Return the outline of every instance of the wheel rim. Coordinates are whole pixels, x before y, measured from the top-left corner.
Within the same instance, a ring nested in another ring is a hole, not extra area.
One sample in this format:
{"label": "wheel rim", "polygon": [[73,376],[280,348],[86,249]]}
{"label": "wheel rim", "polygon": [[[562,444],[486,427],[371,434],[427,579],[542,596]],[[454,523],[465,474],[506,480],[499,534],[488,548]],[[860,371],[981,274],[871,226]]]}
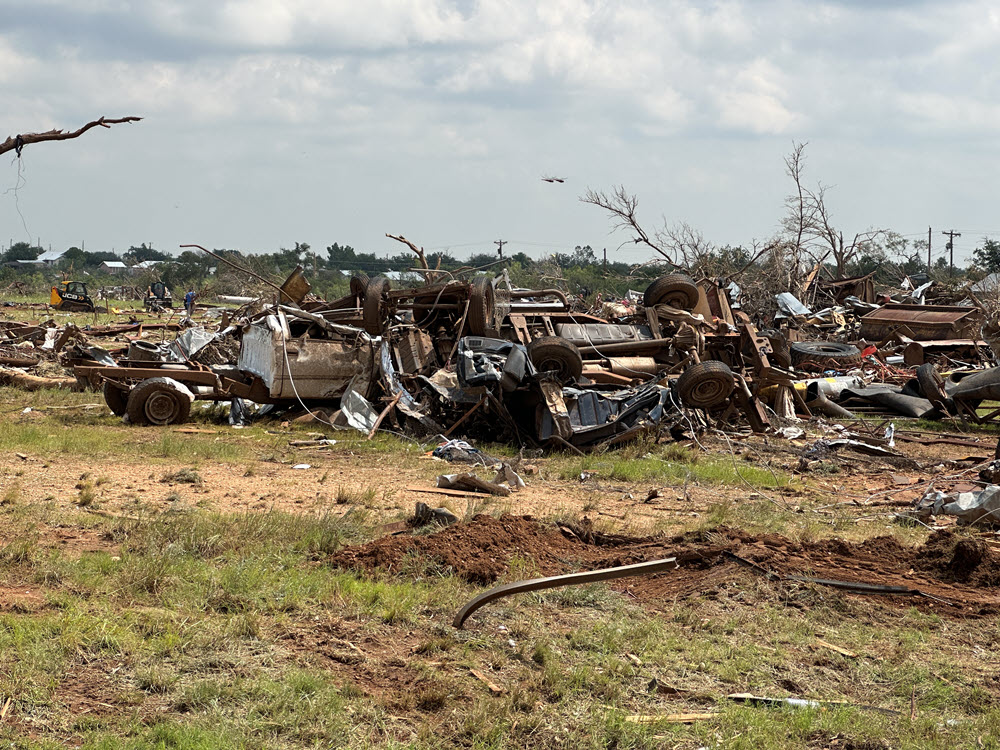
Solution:
{"label": "wheel rim", "polygon": [[566,367],[562,361],[550,359],[546,359],[539,362],[536,366],[541,372],[555,371],[560,377],[564,377],[566,373]]}
{"label": "wheel rim", "polygon": [[144,411],[150,422],[157,424],[165,424],[171,421],[175,416],[178,410],[177,403],[172,395],[162,391],[151,394],[144,406]]}
{"label": "wheel rim", "polygon": [[720,377],[706,377],[697,382],[689,393],[688,401],[695,406],[703,407],[715,405],[728,397],[732,388],[732,384],[728,378]]}
{"label": "wheel rim", "polygon": [[659,304],[665,304],[672,307],[680,309],[685,309],[690,305],[690,301],[688,295],[682,292],[669,292],[661,298]]}

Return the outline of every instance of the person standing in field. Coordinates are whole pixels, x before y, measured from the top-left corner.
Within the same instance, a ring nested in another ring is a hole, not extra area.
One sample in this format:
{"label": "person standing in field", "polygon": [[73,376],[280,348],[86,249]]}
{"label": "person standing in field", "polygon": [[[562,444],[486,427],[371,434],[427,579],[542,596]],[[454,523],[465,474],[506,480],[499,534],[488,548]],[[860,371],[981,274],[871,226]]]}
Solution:
{"label": "person standing in field", "polygon": [[184,299],[184,303],[187,314],[188,317],[192,317],[194,309],[194,302],[197,295],[193,290],[189,290],[186,294]]}

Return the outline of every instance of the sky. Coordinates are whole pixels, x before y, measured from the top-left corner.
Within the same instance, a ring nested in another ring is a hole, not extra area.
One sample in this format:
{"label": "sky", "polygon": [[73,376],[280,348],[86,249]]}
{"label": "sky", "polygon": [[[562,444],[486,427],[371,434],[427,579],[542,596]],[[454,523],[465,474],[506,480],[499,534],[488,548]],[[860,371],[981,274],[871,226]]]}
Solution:
{"label": "sky", "polygon": [[996,205],[1000,117],[1000,6],[992,2],[872,0],[736,0],[710,3],[673,0],[264,0],[0,0],[0,137],[55,128],[74,129],[97,117],[143,116],[141,123],[92,130],[77,140],[35,145],[0,156],[0,244],[40,241],[44,247],[120,251],[143,242],[173,253],[182,242],[261,253],[304,242],[320,252],[334,242],[381,254],[405,250],[384,234],[402,234],[428,249],[449,250],[456,258],[497,248],[538,256],[588,244],[615,260],[638,263],[651,258],[597,208],[579,201],[588,188],[606,191],[619,184],[639,197],[639,219],[648,227],[686,222],[715,244],[749,245],[775,235],[791,185],[783,161],[795,142],[807,142],[805,183],[828,186],[827,205],[845,236],[877,226],[922,239],[932,226],[935,255],[944,251],[943,230],[956,229],[956,255],[966,258],[987,234],[1000,239]]}

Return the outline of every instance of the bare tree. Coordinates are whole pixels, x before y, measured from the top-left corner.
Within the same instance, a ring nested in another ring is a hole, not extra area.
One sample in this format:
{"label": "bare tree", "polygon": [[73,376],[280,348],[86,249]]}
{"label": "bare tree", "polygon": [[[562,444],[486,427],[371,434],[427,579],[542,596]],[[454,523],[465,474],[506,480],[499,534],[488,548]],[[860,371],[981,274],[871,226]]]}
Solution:
{"label": "bare tree", "polygon": [[0,144],[0,154],[14,150],[19,158],[24,146],[40,142],[66,140],[77,138],[89,130],[97,126],[109,128],[114,124],[128,123],[140,121],[142,117],[132,116],[110,119],[103,117],[88,123],[74,131],[66,132],[58,129],[37,133],[29,133],[10,136]]}
{"label": "bare tree", "polygon": [[623,185],[614,186],[611,193],[589,189],[580,200],[585,203],[595,205],[610,214],[614,230],[625,229],[634,234],[632,243],[637,245],[642,244],[656,252],[661,258],[672,266],[678,267],[677,259],[671,255],[670,249],[661,244],[656,235],[650,236],[639,223],[637,217],[638,199],[636,195],[628,193]]}
{"label": "bare tree", "polygon": [[667,249],[671,256],[679,261],[677,265],[683,266],[691,273],[696,275],[705,273],[712,266],[717,254],[718,248],[712,243],[706,240],[700,231],[692,227],[684,221],[673,225],[664,224],[655,234],[657,243]]}
{"label": "bare tree", "polygon": [[638,197],[626,191],[625,186],[615,186],[611,193],[601,192],[591,189],[579,200],[599,207],[610,213],[614,230],[624,229],[633,234],[632,244],[644,245],[655,251],[658,257],[635,267],[632,271],[665,262],[675,268],[685,270],[693,276],[701,277],[741,275],[766,254],[773,253],[776,247],[784,248],[784,244],[777,240],[771,240],[761,245],[754,241],[748,254],[743,248],[719,247],[707,240],[700,231],[685,222],[681,222],[671,225],[664,222],[662,226],[651,233],[645,230],[637,218]]}
{"label": "bare tree", "polygon": [[394,235],[386,233],[386,237],[405,244],[416,256],[421,268],[415,270],[419,273],[424,276],[426,281],[431,281],[440,276],[446,272],[440,271],[441,257],[438,257],[435,269],[431,269],[426,258],[426,253],[422,247],[418,247],[411,241],[401,235]]}
{"label": "bare tree", "polygon": [[892,233],[885,229],[873,228],[855,234],[849,242],[845,241],[843,232],[835,227],[826,200],[827,187],[819,183],[815,189],[807,187],[804,180],[805,148],[808,143],[793,143],[793,150],[785,159],[786,173],[793,181],[795,189],[785,200],[786,213],[782,220],[782,228],[787,240],[790,254],[789,263],[789,287],[795,287],[807,255],[813,263],[821,263],[832,256],[838,278],[845,276],[850,263],[864,253],[870,251],[880,243],[889,240]]}

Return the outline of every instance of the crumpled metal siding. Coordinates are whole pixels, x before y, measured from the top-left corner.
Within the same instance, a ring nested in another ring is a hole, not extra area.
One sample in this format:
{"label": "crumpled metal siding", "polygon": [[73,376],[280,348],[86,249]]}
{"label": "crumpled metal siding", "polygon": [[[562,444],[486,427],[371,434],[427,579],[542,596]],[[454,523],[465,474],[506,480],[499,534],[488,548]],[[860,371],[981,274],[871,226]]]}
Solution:
{"label": "crumpled metal siding", "polygon": [[[260,377],[267,387],[272,398],[314,400],[332,399],[341,397],[352,380],[356,379],[355,389],[365,393],[373,375],[374,353],[371,343],[360,343],[354,346],[337,341],[304,337],[287,341],[287,345],[283,345],[283,334],[260,325],[254,325],[244,334],[238,365],[240,369]],[[286,348],[288,361],[287,368],[285,362]]]}

